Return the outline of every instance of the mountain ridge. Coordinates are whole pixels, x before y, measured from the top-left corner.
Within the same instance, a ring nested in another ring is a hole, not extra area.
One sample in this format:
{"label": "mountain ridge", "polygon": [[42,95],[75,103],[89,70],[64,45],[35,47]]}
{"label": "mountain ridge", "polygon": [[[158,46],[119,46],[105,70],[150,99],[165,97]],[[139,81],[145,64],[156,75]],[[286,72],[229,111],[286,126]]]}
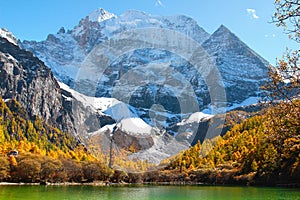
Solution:
{"label": "mountain ridge", "polygon": [[[222,79],[217,81],[218,87],[222,87],[226,92],[228,108],[233,108],[240,104],[258,99],[262,94],[260,89],[267,77],[268,63],[252,50],[225,26],[221,25],[211,36],[191,18],[183,15],[169,16],[155,16],[139,11],[129,11],[117,17],[103,10],[98,9],[89,16],[84,18],[71,30],[66,31],[62,28],[55,34],[49,34],[46,40],[41,42],[25,41],[21,43],[22,47],[31,51],[49,66],[58,80],[68,85],[72,89],[76,89],[75,85],[79,83],[83,91],[90,91],[90,85],[85,82],[76,83],[81,65],[92,51],[119,34],[136,33],[140,30],[150,28],[171,30],[196,42],[203,49],[199,58],[207,59],[201,61],[201,68],[207,68],[210,64],[215,69],[203,74],[188,61],[173,52],[164,49],[146,48],[137,49],[131,52],[125,52],[117,58],[112,58],[110,66],[104,66],[103,74],[95,74],[96,78],[91,77],[92,81],[99,79],[95,86],[96,90],[94,96],[104,98],[115,98],[112,93],[122,78],[128,79],[120,86],[129,91],[125,96],[129,101],[121,102],[122,108],[126,109],[135,114],[129,116],[134,123],[141,119],[148,126],[153,127],[154,136],[147,139],[146,149],[138,145],[138,149],[144,151],[131,155],[134,157],[146,159],[150,154],[157,155],[158,159],[153,156],[154,163],[187,147],[199,139],[204,140],[206,136],[199,128],[194,121],[189,122],[188,119],[194,114],[202,111],[208,114],[215,114],[210,94],[211,90],[205,81],[216,79],[216,72],[220,72]],[[83,136],[89,136],[93,137],[97,135],[105,138],[111,134],[111,126],[117,125],[120,118],[124,120],[124,116],[114,114],[119,112],[120,107],[115,105],[109,108],[109,114],[105,114],[90,105],[86,106],[84,102],[80,102],[79,111],[84,107],[90,109],[93,113],[99,116],[95,118],[96,126],[91,128],[93,122],[80,128]],[[71,90],[65,90],[60,86],[63,92],[62,99],[69,109],[75,109],[73,99],[77,98]],[[78,112],[76,117],[81,123],[90,120],[89,116],[85,116]],[[119,126],[120,138],[127,134],[134,136],[127,130],[123,130]],[[135,85],[130,82],[132,79],[141,80],[140,85]],[[170,145],[178,148],[171,151],[167,149]],[[182,104],[189,105],[189,109],[184,110]],[[104,123],[99,123],[99,117],[104,117]],[[192,92],[188,94],[184,93],[188,87]],[[129,149],[132,144],[126,144],[125,149]],[[181,122],[186,122],[184,126],[178,127]],[[135,75],[132,77],[126,75],[131,73]],[[146,138],[140,138],[136,144]],[[130,46],[130,41],[125,44]],[[155,128],[162,129],[158,132]],[[121,146],[122,141],[118,140]],[[198,137],[193,139],[189,137]]]}

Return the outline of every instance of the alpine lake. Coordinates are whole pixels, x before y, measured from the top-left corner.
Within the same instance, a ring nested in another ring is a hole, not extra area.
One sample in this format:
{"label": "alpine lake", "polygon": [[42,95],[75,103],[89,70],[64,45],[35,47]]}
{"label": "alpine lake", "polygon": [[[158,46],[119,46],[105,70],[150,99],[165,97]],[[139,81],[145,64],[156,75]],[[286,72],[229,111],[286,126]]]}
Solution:
{"label": "alpine lake", "polygon": [[252,199],[273,200],[277,199],[282,200],[300,200],[300,188],[287,188],[265,187],[250,187],[228,186],[193,186],[141,185],[117,186],[56,186],[40,186],[18,185],[0,185],[0,200],[178,200],[213,200],[240,199],[245,200]]}

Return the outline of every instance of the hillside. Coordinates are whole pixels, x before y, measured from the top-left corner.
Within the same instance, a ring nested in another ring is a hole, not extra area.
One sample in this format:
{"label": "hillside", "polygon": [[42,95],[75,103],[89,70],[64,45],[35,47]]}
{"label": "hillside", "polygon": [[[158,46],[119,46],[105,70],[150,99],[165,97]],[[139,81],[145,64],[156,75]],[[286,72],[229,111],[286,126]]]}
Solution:
{"label": "hillside", "polygon": [[101,149],[89,149],[82,143],[78,141],[70,134],[62,131],[46,123],[38,117],[33,120],[30,119],[28,114],[25,109],[21,107],[20,103],[14,100],[4,101],[0,96],[0,182],[6,182],[47,183],[45,182],[55,183],[74,182],[78,183],[98,181],[118,182],[122,174],[126,174],[127,170],[136,171],[145,171],[154,166],[138,160],[133,162],[126,157],[126,152],[120,153],[114,152],[113,163],[114,168],[118,168],[118,170],[108,169],[109,157],[101,152]]}
{"label": "hillside", "polygon": [[264,115],[252,117],[239,124],[237,124],[222,137],[218,137],[214,139],[205,141],[203,144],[198,143],[193,147],[188,150],[181,153],[176,158],[172,159],[168,168],[171,174],[178,172],[186,174],[187,180],[193,182],[202,182],[218,184],[235,184],[272,185],[300,183],[300,140],[299,136],[300,130],[299,110],[300,106],[300,101],[295,100],[292,104],[283,102],[270,107]]}

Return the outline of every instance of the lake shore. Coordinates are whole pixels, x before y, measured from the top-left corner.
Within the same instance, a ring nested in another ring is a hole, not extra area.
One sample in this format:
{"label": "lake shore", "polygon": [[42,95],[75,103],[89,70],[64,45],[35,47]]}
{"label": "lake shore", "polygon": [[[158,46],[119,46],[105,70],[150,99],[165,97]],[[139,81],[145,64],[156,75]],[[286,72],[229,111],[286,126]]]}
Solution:
{"label": "lake shore", "polygon": [[[22,182],[18,183],[4,182],[0,182],[0,186],[20,186],[25,185],[32,186],[44,185],[55,186],[81,186],[79,185],[88,186],[88,185],[95,186],[108,186],[112,184],[108,184],[105,182],[101,182],[83,183],[66,182],[62,183],[52,183],[48,182],[44,183],[45,182],[35,183],[24,183]],[[127,185],[125,184],[121,183],[117,185]]]}
{"label": "lake shore", "polygon": [[27,183],[19,182],[21,183],[4,182],[0,182],[0,186],[38,186],[42,185],[47,186],[101,186],[105,187],[110,186],[140,186],[144,185],[169,186],[221,186],[228,187],[226,186],[253,187],[269,187],[296,188],[300,188],[300,184],[298,183],[285,183],[287,184],[265,185],[262,184],[258,185],[250,185],[228,184],[217,184],[203,183],[181,182],[154,182],[132,183],[128,183],[124,182],[116,183],[100,181],[95,181],[97,182],[83,183],[68,182],[58,183],[43,182],[37,183]]}

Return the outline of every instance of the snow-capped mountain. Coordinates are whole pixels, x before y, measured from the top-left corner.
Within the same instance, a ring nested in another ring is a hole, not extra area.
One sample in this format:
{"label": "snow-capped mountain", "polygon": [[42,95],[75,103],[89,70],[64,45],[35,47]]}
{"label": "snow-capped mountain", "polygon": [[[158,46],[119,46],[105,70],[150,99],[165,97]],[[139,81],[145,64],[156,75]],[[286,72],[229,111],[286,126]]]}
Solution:
{"label": "snow-capped mountain", "polygon": [[157,27],[170,29],[178,31],[189,36],[200,43],[204,42],[210,35],[206,32],[191,18],[181,15],[169,17],[155,16],[138,11],[129,11],[118,17],[102,9],[97,9],[79,22],[79,24],[72,29],[67,31],[63,28],[60,29],[57,34],[49,34],[46,40],[41,42],[29,41],[24,41],[22,44],[24,48],[31,51],[51,68],[57,78],[70,86],[75,80],[79,68],[82,62],[94,47],[119,33],[132,29]]}
{"label": "snow-capped mountain", "polygon": [[203,43],[204,48],[215,62],[220,72],[223,79],[223,82],[226,88],[226,92],[227,100],[230,106],[235,103],[240,103],[250,97],[260,97],[261,93],[260,90],[260,86],[266,82],[267,74],[269,63],[252,50],[236,36],[232,33],[229,29],[222,25],[212,34],[208,40]]}
{"label": "snow-capped mountain", "polygon": [[[84,105],[114,120],[104,126],[88,130],[88,137],[99,135],[108,136],[112,131],[112,127],[118,125],[119,128],[116,135],[119,146],[125,149],[134,143],[140,151],[131,157],[146,158],[151,153],[160,157],[151,159],[155,162],[172,155],[185,148],[198,139],[203,140],[206,136],[198,131],[200,122],[204,124],[204,129],[209,132],[208,124],[216,128],[221,126],[209,122],[212,116],[201,113],[213,114],[217,113],[215,99],[222,107],[229,109],[257,101],[261,95],[260,87],[266,80],[268,68],[268,63],[244,43],[227,28],[223,25],[211,35],[198,25],[196,21],[189,17],[183,15],[171,16],[155,16],[139,11],[129,11],[119,16],[110,13],[102,9],[98,9],[82,19],[72,30],[60,29],[57,34],[49,34],[45,41],[23,41],[22,47],[32,52],[49,66],[60,83],[61,88],[67,91],[63,97],[67,101],[73,98],[79,100]],[[212,95],[216,88],[221,88],[225,92]],[[163,44],[171,48],[162,48],[156,40],[163,40]],[[143,35],[148,29],[150,33],[149,38]],[[132,143],[124,143],[125,135]],[[140,133],[148,136],[142,138],[135,135]],[[92,70],[84,68],[88,64],[93,66]],[[125,47],[134,45],[134,49]],[[82,121],[84,116],[78,116]]]}

